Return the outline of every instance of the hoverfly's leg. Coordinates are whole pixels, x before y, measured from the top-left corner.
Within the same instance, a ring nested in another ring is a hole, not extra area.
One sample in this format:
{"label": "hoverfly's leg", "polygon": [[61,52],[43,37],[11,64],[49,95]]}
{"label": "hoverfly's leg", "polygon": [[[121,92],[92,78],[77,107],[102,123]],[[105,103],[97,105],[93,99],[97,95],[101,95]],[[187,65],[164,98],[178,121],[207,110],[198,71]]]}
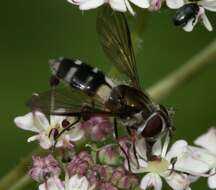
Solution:
{"label": "hoverfly's leg", "polygon": [[60,82],[58,78],[54,75],[53,74],[50,78],[50,79],[49,83],[51,87],[53,87],[57,86]]}
{"label": "hoverfly's leg", "polygon": [[118,118],[114,117],[114,136],[117,141],[119,146],[121,150],[125,156],[128,164],[128,168],[130,172],[131,170],[129,155],[121,145],[119,142],[119,137],[117,123],[117,119]]}
{"label": "hoverfly's leg", "polygon": [[137,165],[137,168],[141,167],[140,166],[138,160],[136,148],[136,143],[135,145],[136,141],[136,134],[133,130],[132,132],[131,130],[127,125],[127,130],[129,135],[131,136],[132,140],[132,145],[133,151]]}
{"label": "hoverfly's leg", "polygon": [[118,141],[119,137],[117,125],[117,120],[115,116],[114,119],[114,134],[113,134],[116,140],[117,139]]}
{"label": "hoverfly's leg", "polygon": [[150,141],[146,140],[146,150],[147,148],[146,154],[147,160],[152,160],[152,155],[153,157],[152,152],[152,148],[155,142],[156,141]]}
{"label": "hoverfly's leg", "polygon": [[177,157],[175,157],[171,159],[171,163],[172,167],[169,174],[170,175],[175,171],[174,167],[175,169],[175,165],[177,161]]}

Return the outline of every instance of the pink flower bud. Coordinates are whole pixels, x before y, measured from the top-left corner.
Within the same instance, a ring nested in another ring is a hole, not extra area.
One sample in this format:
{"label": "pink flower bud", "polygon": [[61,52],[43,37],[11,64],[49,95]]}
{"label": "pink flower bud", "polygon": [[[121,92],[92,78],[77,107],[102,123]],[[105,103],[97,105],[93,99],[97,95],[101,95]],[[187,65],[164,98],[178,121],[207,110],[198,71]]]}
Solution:
{"label": "pink flower bud", "polygon": [[59,176],[61,172],[61,170],[59,164],[54,158],[52,155],[48,155],[48,156],[42,158],[38,156],[34,156],[32,157],[33,161],[33,165],[29,172],[29,174],[35,181],[39,182],[43,182],[47,177],[54,176]]}
{"label": "pink flower bud", "polygon": [[89,168],[93,163],[92,157],[86,152],[84,151],[82,152],[81,152],[77,155],[73,157],[73,158],[69,163],[67,166],[67,169],[70,176],[76,175],[77,174],[81,176],[87,175],[86,174]]}
{"label": "pink flower bud", "polygon": [[111,134],[112,130],[112,124],[109,120],[108,118],[102,117],[91,117],[90,119],[82,123],[80,127],[84,129],[85,129],[87,135],[94,141],[100,141],[105,140],[106,137],[110,134]]}
{"label": "pink flower bud", "polygon": [[117,187],[121,189],[130,189],[135,187],[138,186],[139,182],[138,177],[135,175],[131,173],[130,173],[123,168],[122,167],[118,167],[120,168],[115,169],[112,175],[111,182]]}
{"label": "pink flower bud", "polygon": [[153,11],[157,11],[160,10],[162,4],[162,0],[151,0],[150,2],[150,6],[149,10]]}
{"label": "pink flower bud", "polygon": [[112,176],[111,181],[114,185],[118,185],[117,184],[121,178],[124,178],[122,177],[126,176],[126,171],[121,167],[117,168],[116,168],[113,173]]}
{"label": "pink flower bud", "polygon": [[110,181],[111,177],[112,177],[113,169],[113,168],[107,165],[96,165],[94,168],[94,169],[100,177],[101,180],[106,181]]}
{"label": "pink flower bud", "polygon": [[132,189],[137,186],[138,186],[139,182],[138,177],[137,177],[134,175],[128,175],[123,177],[119,180],[119,181],[117,185],[118,188],[123,189]]}
{"label": "pink flower bud", "polygon": [[103,190],[118,190],[112,183],[104,182],[106,183],[101,183],[100,186],[100,188],[98,189]]}
{"label": "pink flower bud", "polygon": [[104,164],[113,165],[118,165],[122,163],[121,157],[120,156],[119,147],[115,145],[107,145],[103,147],[102,147],[98,154],[100,162]]}

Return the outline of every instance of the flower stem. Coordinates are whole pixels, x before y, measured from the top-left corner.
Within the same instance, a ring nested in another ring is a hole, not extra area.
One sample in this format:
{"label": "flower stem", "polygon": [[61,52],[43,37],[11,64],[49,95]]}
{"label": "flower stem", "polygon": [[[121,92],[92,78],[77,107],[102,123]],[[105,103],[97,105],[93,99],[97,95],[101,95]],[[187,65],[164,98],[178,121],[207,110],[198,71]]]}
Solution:
{"label": "flower stem", "polygon": [[17,181],[13,186],[8,189],[9,190],[19,190],[24,188],[22,187],[25,187],[32,183],[34,181],[29,177],[31,176],[25,175],[18,180]]}
{"label": "flower stem", "polygon": [[153,99],[159,102],[160,101],[166,98],[171,94],[178,88],[182,86],[187,82],[192,79],[202,71],[207,68],[210,64],[211,63],[216,60],[216,39],[212,42],[204,49],[192,58],[182,66],[178,69],[170,74],[148,89],[147,90],[147,91]]}
{"label": "flower stem", "polygon": [[[11,187],[21,187],[21,183],[22,184],[25,186],[27,180],[28,182],[29,178],[25,178],[22,176],[25,176],[28,170],[30,165],[31,165],[31,161],[32,155],[41,155],[45,154],[45,151],[40,148],[37,148],[28,155],[27,156],[27,157],[21,160],[17,165],[17,166],[7,173],[0,181],[0,189],[3,190],[7,190]],[[17,184],[19,185],[16,185]]]}

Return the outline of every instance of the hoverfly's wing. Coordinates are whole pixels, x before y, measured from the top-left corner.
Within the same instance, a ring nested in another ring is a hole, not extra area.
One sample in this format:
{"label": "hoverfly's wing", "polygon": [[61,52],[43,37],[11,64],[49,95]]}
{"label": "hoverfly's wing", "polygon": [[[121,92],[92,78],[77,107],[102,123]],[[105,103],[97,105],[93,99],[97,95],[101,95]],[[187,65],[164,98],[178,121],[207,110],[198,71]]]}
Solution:
{"label": "hoverfly's wing", "polygon": [[130,34],[129,28],[124,14],[116,11],[111,11],[113,10],[109,7],[107,6],[103,6],[99,11],[97,18],[97,31],[99,35],[100,42],[102,46],[105,53],[110,60],[117,68],[120,72],[125,74],[130,80],[131,81],[133,86],[137,88],[140,88],[139,80],[137,70],[135,57]]}
{"label": "hoverfly's wing", "polygon": [[52,115],[55,113],[70,113],[76,115],[75,113],[79,113],[83,107],[83,106],[87,106],[93,108],[91,109],[96,111],[103,110],[104,110],[104,107],[102,103],[99,99],[95,98],[93,99],[87,95],[83,93],[83,92],[76,89],[70,88],[64,87],[66,88],[55,88],[49,91],[37,94],[36,93],[32,95],[31,99],[27,102],[27,106],[29,106],[32,110],[33,111],[40,111],[47,115]]}

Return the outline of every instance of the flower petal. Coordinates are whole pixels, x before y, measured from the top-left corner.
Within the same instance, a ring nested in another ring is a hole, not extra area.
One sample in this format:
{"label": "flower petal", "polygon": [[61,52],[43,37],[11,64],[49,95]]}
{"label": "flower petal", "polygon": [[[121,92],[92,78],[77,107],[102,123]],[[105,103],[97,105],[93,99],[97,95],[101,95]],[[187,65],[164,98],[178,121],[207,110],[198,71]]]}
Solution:
{"label": "flower petal", "polygon": [[39,140],[40,139],[40,135],[35,135],[33,136],[28,138],[27,141],[28,142],[32,142],[36,140]]}
{"label": "flower petal", "polygon": [[212,31],[213,29],[213,28],[206,14],[203,14],[201,17],[203,25],[205,26],[208,31]]}
{"label": "flower petal", "polygon": [[140,185],[140,188],[144,190],[149,189],[147,188],[153,187],[154,189],[155,190],[161,190],[162,186],[162,181],[159,175],[158,174],[150,173],[146,175],[142,178]]}
{"label": "flower petal", "polygon": [[124,0],[125,2],[125,4],[129,12],[134,16],[136,14],[133,9],[128,0]]}
{"label": "flower petal", "polygon": [[89,186],[89,183],[86,177],[82,176],[84,177],[81,177],[80,182],[80,189],[83,190],[88,190]]}
{"label": "flower petal", "polygon": [[38,112],[38,111],[34,113],[33,116],[34,125],[38,128],[39,131],[47,131],[49,129],[50,125],[48,120],[44,114],[40,112]]}
{"label": "flower petal", "polygon": [[137,6],[141,8],[149,8],[150,5],[149,0],[130,0],[130,2],[131,2]]}
{"label": "flower petal", "polygon": [[171,172],[173,173],[171,174],[166,177],[165,178],[166,182],[170,185],[169,186],[176,190],[184,190],[188,188],[190,184],[190,180],[188,179],[187,175],[183,174],[179,174],[175,172]]}
{"label": "flower petal", "polygon": [[177,141],[172,145],[170,149],[166,155],[166,160],[170,161],[171,159],[177,157],[187,150],[187,146],[188,146],[187,142],[184,140],[179,140]]}
{"label": "flower petal", "polygon": [[89,183],[86,177],[82,176],[84,177],[79,178],[78,175],[76,175],[72,176],[69,180],[68,185],[68,189],[75,189],[88,190],[89,184]]}
{"label": "flower petal", "polygon": [[123,12],[126,12],[127,10],[127,8],[124,0],[109,0],[109,3],[112,9]]}
{"label": "flower petal", "polygon": [[146,151],[147,151],[145,139],[143,138],[139,138],[141,139],[136,140],[136,147],[135,145],[138,156],[146,160],[147,160],[147,158]]}
{"label": "flower petal", "polygon": [[59,178],[57,177],[52,177],[48,179],[45,185],[45,183],[44,183],[40,185],[39,186],[39,190],[45,190],[49,189],[54,190],[64,190],[64,188],[63,184]]}
{"label": "flower petal", "polygon": [[201,0],[203,1],[199,1],[198,4],[202,6],[204,8],[210,11],[216,12],[216,1],[214,0]]}
{"label": "flower petal", "polygon": [[49,138],[45,133],[41,133],[39,139],[40,146],[44,149],[48,149],[52,146],[53,146],[55,142],[50,139]]}
{"label": "flower petal", "polygon": [[162,148],[161,141],[159,138],[159,140],[155,142],[152,148],[152,154],[155,155],[160,156],[162,151]]}
{"label": "flower petal", "polygon": [[87,10],[96,8],[100,6],[106,2],[103,0],[89,0],[82,2],[79,6],[80,10]]}
{"label": "flower petal", "polygon": [[[50,126],[61,125],[63,120],[67,118],[63,116],[52,115],[51,117],[50,115]],[[60,111],[58,112],[65,112],[64,111],[64,109],[62,109],[62,111],[61,110],[61,109],[57,110],[56,112]]]}
{"label": "flower petal", "polygon": [[[130,164],[131,169],[132,173],[141,173],[148,172],[147,166],[147,162],[146,162],[142,159],[138,159],[139,167],[138,166],[136,162],[137,161],[131,161]],[[127,159],[124,163],[124,165],[125,169],[129,170]]]}
{"label": "flower petal", "polygon": [[179,171],[185,172],[193,175],[200,175],[206,172],[214,165],[215,161],[215,157],[209,153],[204,149],[199,148],[190,146],[188,146],[187,151],[178,157],[177,161],[175,164],[175,169]]}
{"label": "flower petal", "polygon": [[166,3],[169,8],[173,9],[177,9],[183,6],[184,4],[184,0],[166,0]]}
{"label": "flower petal", "polygon": [[197,24],[198,20],[198,17],[196,17],[195,21],[194,18],[190,19],[184,27],[183,26],[184,31],[189,32],[191,32],[196,24]]}
{"label": "flower petal", "polygon": [[197,138],[194,142],[195,144],[204,148],[210,151],[211,153],[216,154],[216,128],[210,128],[207,133],[204,134]]}
{"label": "flower petal", "polygon": [[216,174],[214,175],[209,177],[208,180],[208,184],[209,188],[214,189],[216,189]]}
{"label": "flower petal", "polygon": [[207,150],[202,148],[191,146],[189,146],[189,151],[191,151],[191,155],[192,155],[194,159],[199,160],[204,163],[208,165],[209,165],[210,168],[216,166],[216,155],[214,154],[213,154]]}
{"label": "flower petal", "polygon": [[35,132],[39,132],[37,128],[34,124],[34,121],[32,112],[29,113],[23,116],[16,117],[14,120],[15,124],[20,128],[26,130],[32,131]]}
{"label": "flower petal", "polygon": [[70,141],[77,141],[81,139],[84,135],[84,130],[80,129],[77,125],[76,127],[72,128],[69,132],[68,134],[70,138]]}

